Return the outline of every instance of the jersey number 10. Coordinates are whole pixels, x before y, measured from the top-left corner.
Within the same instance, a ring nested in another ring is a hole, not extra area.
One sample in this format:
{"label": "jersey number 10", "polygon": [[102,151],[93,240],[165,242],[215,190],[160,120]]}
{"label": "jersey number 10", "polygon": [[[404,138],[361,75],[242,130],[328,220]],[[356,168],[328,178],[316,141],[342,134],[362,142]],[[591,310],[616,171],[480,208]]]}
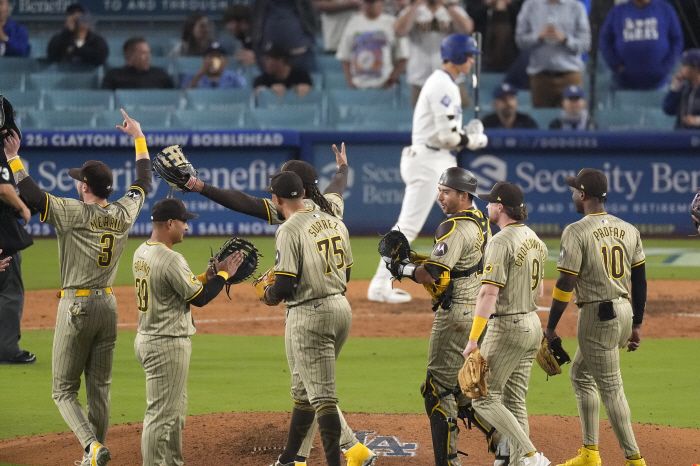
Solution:
{"label": "jersey number 10", "polygon": [[608,245],[603,245],[601,248],[601,253],[604,267],[607,276],[617,280],[623,277],[625,269],[624,268],[624,251],[622,247],[618,245],[614,245],[608,250]]}

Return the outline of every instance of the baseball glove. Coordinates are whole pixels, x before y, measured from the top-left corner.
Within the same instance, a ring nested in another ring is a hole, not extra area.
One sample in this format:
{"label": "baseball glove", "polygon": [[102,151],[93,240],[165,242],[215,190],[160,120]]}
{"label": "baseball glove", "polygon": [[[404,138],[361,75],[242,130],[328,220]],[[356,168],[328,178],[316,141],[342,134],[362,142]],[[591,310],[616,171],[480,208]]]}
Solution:
{"label": "baseball glove", "polygon": [[548,343],[547,339],[543,336],[540,347],[536,355],[536,360],[540,366],[548,376],[554,376],[562,373],[560,365],[571,362],[571,360],[568,354],[563,348],[561,339],[557,336]]}
{"label": "baseball glove", "polygon": [[266,273],[259,276],[252,282],[254,288],[257,295],[261,302],[267,305],[273,306],[280,303],[271,301],[270,301],[266,295],[266,290],[275,283],[276,277],[274,270],[274,267],[271,267]]}
{"label": "baseball glove", "polygon": [[486,383],[486,374],[488,370],[488,364],[486,360],[481,354],[479,349],[477,348],[466,358],[465,362],[458,375],[459,382],[462,393],[468,398],[475,399],[487,396],[488,393]]}
{"label": "baseball glove", "polygon": [[[243,261],[234,274],[227,279],[226,284],[226,292],[230,299],[229,292],[231,285],[239,283],[246,280],[252,276],[257,269],[261,255],[253,244],[245,239],[233,237],[226,241],[217,253],[211,255],[220,262],[224,260],[236,251],[242,251],[244,255]],[[215,274],[218,272],[214,263],[211,260],[209,264],[212,268]]]}
{"label": "baseball glove", "polygon": [[185,156],[180,145],[172,145],[165,148],[155,156],[152,162],[152,168],[166,183],[182,192],[190,192],[196,183],[198,176],[198,172],[192,165]]}
{"label": "baseball glove", "polygon": [[694,221],[696,229],[700,227],[700,192],[698,192],[694,198],[690,206],[690,213],[695,217]]}
{"label": "baseball glove", "polygon": [[383,236],[379,243],[378,250],[379,253],[386,264],[387,269],[391,272],[392,276],[400,281],[402,276],[401,270],[406,264],[410,263],[410,245],[404,234],[398,230],[391,230]]}

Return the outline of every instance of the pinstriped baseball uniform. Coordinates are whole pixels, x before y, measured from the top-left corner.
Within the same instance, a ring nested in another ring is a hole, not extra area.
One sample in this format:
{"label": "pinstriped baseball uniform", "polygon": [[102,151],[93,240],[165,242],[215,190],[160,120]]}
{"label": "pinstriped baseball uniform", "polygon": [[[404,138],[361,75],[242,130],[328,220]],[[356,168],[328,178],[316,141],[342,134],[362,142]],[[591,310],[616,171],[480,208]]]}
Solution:
{"label": "pinstriped baseball uniform", "polygon": [[[111,290],[121,254],[126,244],[129,230],[138,215],[145,199],[145,193],[140,187],[131,186],[124,197],[113,203],[102,206],[73,199],[55,197],[47,194],[47,206],[39,219],[55,227],[58,239],[62,289],[62,296],[59,303],[53,346],[53,397],[63,418],[76,435],[84,448],[94,442],[104,443],[109,422],[111,376],[113,355],[117,334],[117,319],[116,300]],[[81,375],[84,371],[88,410],[87,416],[77,399]]]}
{"label": "pinstriped baseball uniform", "polygon": [[[329,193],[324,195],[331,205],[334,215],[342,221],[344,209],[344,202],[341,196],[336,193]],[[268,222],[272,225],[285,223],[285,219],[281,217],[274,204],[269,199],[264,199],[268,212]],[[303,201],[308,209],[313,209],[320,210],[320,207],[310,199],[304,198]]]}
{"label": "pinstriped baseball uniform", "polygon": [[644,264],[645,256],[638,230],[630,224],[607,213],[588,215],[567,227],[563,232],[558,267],[559,271],[578,275],[575,289],[576,301],[579,311],[577,336],[579,344],[571,368],[570,376],[577,399],[579,415],[581,420],[584,445],[599,445],[599,389],[611,426],[626,457],[639,453],[631,424],[631,413],[624,393],[619,362],[619,348],[626,343],[632,332],[632,311],[629,288],[632,267]]}
{"label": "pinstriped baseball uniform", "polygon": [[146,241],[134,252],[133,269],[136,296],[139,312],[138,332],[134,344],[135,353],[146,374],[147,407],[144,420],[141,446],[144,466],[161,465],[184,465],[182,453],[182,430],[185,425],[187,401],[187,380],[191,351],[190,336],[196,332],[189,302],[202,292],[203,286],[191,271],[183,256],[161,243]]}
{"label": "pinstriped baseball uniform", "polygon": [[[436,310],[429,343],[428,368],[435,382],[441,386],[440,392],[454,389],[458,384],[458,374],[464,362],[462,352],[469,339],[469,333],[472,325],[476,300],[480,285],[478,272],[466,277],[454,279],[452,306],[447,310],[440,308]],[[467,213],[484,219],[483,213],[477,209],[472,208],[465,211],[457,212],[441,223],[436,231],[434,247],[426,264],[432,264],[448,271],[455,272],[470,269],[482,260],[482,245],[490,235],[490,228],[486,221],[486,237],[477,223],[467,217]],[[438,409],[442,409],[445,417],[452,419],[455,427],[458,411],[457,406],[469,404],[460,391],[456,400],[452,392],[441,398]],[[454,434],[449,435],[449,452],[454,452],[454,458],[449,461],[450,466],[460,466],[462,461],[456,456],[457,446],[457,430],[453,429]]]}
{"label": "pinstriped baseball uniform", "polygon": [[525,401],[528,388],[531,369],[541,338],[541,323],[535,312],[541,281],[544,277],[544,266],[547,256],[547,247],[530,228],[519,222],[505,226],[487,245],[484,258],[485,265],[481,283],[496,285],[499,289],[493,317],[490,321],[481,345],[481,353],[488,362],[490,371],[487,375],[488,396],[473,401],[473,406],[481,416],[509,440],[511,461],[515,465],[526,454],[537,450],[529,439],[529,426]]}
{"label": "pinstriped baseball uniform", "polygon": [[275,267],[275,274],[295,276],[298,281],[293,295],[285,301],[288,310],[285,337],[287,356],[292,376],[291,396],[298,401],[309,401],[316,409],[326,403],[337,403],[335,379],[335,361],[347,338],[351,325],[351,308],[344,294],[346,287],[346,268],[352,267],[353,261],[348,232],[342,221],[317,209],[310,209],[296,212],[280,226],[276,234],[277,261]]}

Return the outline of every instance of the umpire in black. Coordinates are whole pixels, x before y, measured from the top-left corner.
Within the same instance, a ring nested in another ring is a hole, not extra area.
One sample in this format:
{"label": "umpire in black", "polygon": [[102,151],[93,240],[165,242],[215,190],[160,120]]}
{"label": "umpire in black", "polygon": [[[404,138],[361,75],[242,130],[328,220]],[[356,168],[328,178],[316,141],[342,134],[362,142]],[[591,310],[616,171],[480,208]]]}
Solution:
{"label": "umpire in black", "polygon": [[[6,269],[0,275],[0,364],[27,364],[36,362],[36,356],[20,348],[19,341],[21,336],[20,325],[24,301],[24,290],[21,272],[21,251],[33,244],[32,239],[17,220],[22,219],[25,225],[29,222],[31,214],[29,209],[17,194],[12,173],[4,157],[0,163],[0,260],[7,262]],[[4,140],[10,129],[14,129],[19,134],[19,130],[14,122],[14,115],[10,103],[0,94],[0,148],[4,149]]]}

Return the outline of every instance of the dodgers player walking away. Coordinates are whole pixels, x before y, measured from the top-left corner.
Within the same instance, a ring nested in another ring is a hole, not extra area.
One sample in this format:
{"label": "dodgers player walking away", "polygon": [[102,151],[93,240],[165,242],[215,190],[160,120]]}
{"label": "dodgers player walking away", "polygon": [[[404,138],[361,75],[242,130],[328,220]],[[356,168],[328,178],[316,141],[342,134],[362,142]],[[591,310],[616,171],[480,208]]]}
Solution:
{"label": "dodgers player walking away", "polygon": [[[122,198],[113,203],[106,202],[112,193],[112,171],[101,161],[88,161],[82,167],[69,170],[69,175],[76,180],[79,199],[53,197],[38,186],[24,168],[18,156],[19,140],[14,132],[5,142],[5,151],[19,189],[27,204],[40,212],[40,220],[54,227],[58,240],[61,275],[61,289],[53,347],[53,398],[61,414],[84,448],[82,466],[104,466],[111,458],[109,450],[104,444],[109,424],[110,404],[110,391],[113,356],[117,335],[117,319],[116,300],[112,288],[120,257],[126,245],[129,230],[138,216],[151,185],[151,167],[146,142],[139,123],[131,118],[122,110],[124,124],[116,127],[135,139],[137,177]],[[78,401],[78,392],[84,372],[87,400],[87,414]]]}
{"label": "dodgers player walking away", "polygon": [[134,344],[135,353],[146,374],[147,409],[144,420],[141,445],[143,466],[183,465],[182,446],[182,430],[185,425],[187,401],[187,381],[191,352],[191,336],[196,331],[190,305],[201,307],[207,304],[221,292],[229,276],[235,274],[243,259],[243,253],[238,251],[220,262],[213,258],[217,274],[209,267],[204,274],[195,277],[182,255],[172,250],[172,246],[183,241],[184,232],[188,230],[187,220],[199,217],[188,212],[182,200],[170,198],[158,201],[152,208],[153,231],[150,239],[142,244],[134,253],[133,271],[139,316],[137,335]]}
{"label": "dodgers player walking away", "polygon": [[580,171],[576,177],[568,177],[564,181],[573,188],[572,197],[577,213],[584,214],[584,218],[567,226],[562,234],[561,247],[557,268],[560,274],[553,291],[553,299],[545,336],[549,342],[556,337],[556,327],[574,291],[576,295],[575,304],[579,307],[577,333],[578,345],[569,375],[576,395],[584,442],[578,455],[559,466],[601,466],[601,458],[598,447],[600,401],[601,397],[614,433],[626,458],[625,466],[645,466],[632,429],[630,409],[624,393],[620,367],[619,349],[627,347],[629,352],[639,349],[642,338],[641,330],[647,295],[644,253],[639,231],[630,224],[605,212],[605,206],[608,183],[604,174],[598,170],[587,168]]}
{"label": "dodgers player walking away", "polygon": [[487,396],[473,400],[473,406],[479,415],[507,439],[510,446],[510,458],[497,458],[496,465],[548,466],[550,462],[542,453],[538,453],[529,438],[529,426],[525,402],[532,366],[541,338],[541,323],[536,313],[538,297],[543,295],[544,266],[547,256],[547,247],[530,228],[522,223],[528,218],[522,191],[516,184],[503,181],[496,183],[489,194],[479,195],[478,198],[488,202],[489,222],[501,228],[487,245],[484,257],[484,269],[469,341],[463,353],[465,358],[477,348],[478,341],[487,323],[491,319],[480,349],[490,368],[486,378],[488,390]]}
{"label": "dodgers player walking away", "polygon": [[[403,149],[400,165],[400,172],[406,187],[399,218],[392,229],[399,229],[410,242],[418,236],[435,202],[434,189],[441,175],[446,169],[457,166],[456,151],[465,146],[471,150],[481,149],[487,145],[488,140],[480,120],[473,120],[462,129],[462,104],[458,85],[454,81],[462,73],[469,73],[474,61],[473,55],[481,53],[470,35],[452,34],[444,39],[441,44],[442,68],[433,72],[421,90],[413,117],[412,145]],[[411,296],[403,290],[392,289],[390,272],[386,268],[381,260],[368,289],[368,300],[377,302],[400,303],[411,301]]]}
{"label": "dodgers player walking away", "polygon": [[[328,466],[340,466],[341,438],[343,428],[337,406],[335,375],[335,362],[349,334],[352,316],[350,306],[345,295],[353,259],[347,228],[338,218],[306,204],[303,199],[303,182],[297,174],[285,171],[272,176],[270,190],[275,208],[287,219],[276,232],[275,284],[267,288],[262,300],[267,305],[277,305],[284,299],[287,310],[285,346],[292,379],[291,393],[294,403],[287,444],[274,466],[294,466],[295,456],[316,417]],[[371,466],[377,457],[359,442],[354,448],[365,458],[351,464]]]}

